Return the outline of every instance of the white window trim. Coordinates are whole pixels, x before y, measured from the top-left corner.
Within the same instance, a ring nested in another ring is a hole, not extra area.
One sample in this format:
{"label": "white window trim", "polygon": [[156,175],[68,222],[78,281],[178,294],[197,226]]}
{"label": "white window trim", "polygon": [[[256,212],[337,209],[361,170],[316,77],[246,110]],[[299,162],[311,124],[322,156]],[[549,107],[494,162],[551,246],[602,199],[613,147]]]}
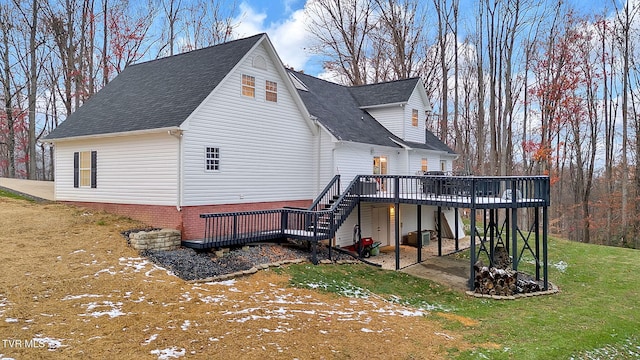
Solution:
{"label": "white window trim", "polygon": [[[256,76],[243,73],[241,75],[241,96],[244,98],[256,99],[257,91],[256,83],[257,79]],[[253,84],[252,88],[250,85],[245,85],[244,80],[245,77],[249,77],[253,78]],[[253,89],[253,96],[251,96],[244,94],[244,90],[245,86]]]}

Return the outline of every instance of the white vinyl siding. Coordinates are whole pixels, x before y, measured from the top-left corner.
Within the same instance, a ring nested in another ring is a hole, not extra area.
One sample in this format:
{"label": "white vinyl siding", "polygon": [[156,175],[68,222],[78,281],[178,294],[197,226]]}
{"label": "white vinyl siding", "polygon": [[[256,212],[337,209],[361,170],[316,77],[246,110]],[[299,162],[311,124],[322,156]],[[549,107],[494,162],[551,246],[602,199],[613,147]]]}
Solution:
{"label": "white vinyl siding", "polygon": [[338,143],[335,152],[336,170],[341,176],[341,188],[344,190],[354,178],[357,175],[364,175],[373,174],[373,157],[387,156],[387,171],[389,175],[397,175],[401,170],[402,165],[399,154],[405,151],[399,148],[384,147],[355,143]]}
{"label": "white vinyl siding", "polygon": [[403,107],[399,105],[392,105],[394,106],[367,109],[367,112],[389,131],[400,138],[404,138],[405,134],[404,126],[403,122],[404,120],[405,112]]}
{"label": "white vinyl siding", "polygon": [[[71,201],[163,205],[177,205],[178,163],[178,140],[165,131],[161,133],[129,136],[109,137],[80,141],[62,141],[55,144],[55,159],[56,177],[55,186],[56,200]],[[85,187],[73,188],[74,173],[73,162],[74,152],[81,152],[90,148],[99,155],[98,174],[99,185],[95,188]]]}
{"label": "white vinyl siding", "polygon": [[[316,182],[312,176],[317,173],[314,152],[315,143],[311,128],[296,104],[285,83],[271,57],[262,45],[256,48],[218,87],[190,117],[184,127],[183,140],[184,195],[182,204],[186,206],[198,205],[300,200],[311,200],[315,192]],[[278,106],[267,105],[265,86],[256,86],[255,100],[238,95],[237,87],[241,82],[241,75],[251,73],[255,78],[256,84],[265,84],[266,80],[278,82]],[[205,172],[202,166],[202,148],[213,145],[220,148],[222,165],[217,173]],[[267,61],[266,70],[253,67],[252,60],[257,54]]]}
{"label": "white vinyl siding", "polygon": [[[335,170],[334,151],[335,144],[332,137],[325,129],[320,127],[315,140],[315,145],[314,154],[315,152],[316,169],[314,173],[314,177],[316,180],[316,184],[315,195],[317,195],[337,173]],[[341,177],[341,182],[350,181],[350,180]]]}
{"label": "white vinyl siding", "polygon": [[[414,90],[408,101],[407,105],[405,107],[404,119],[403,123],[404,127],[404,132],[402,138],[407,141],[410,141],[424,143],[425,139],[426,113],[425,115],[426,106],[423,102],[422,98],[417,90]],[[413,110],[417,110],[418,118],[418,126],[412,126],[412,120]]]}
{"label": "white vinyl siding", "polygon": [[441,153],[433,151],[425,150],[412,150],[410,157],[410,167],[409,174],[414,175],[422,171],[422,160],[425,159],[427,160],[427,171],[440,171],[440,167]]}

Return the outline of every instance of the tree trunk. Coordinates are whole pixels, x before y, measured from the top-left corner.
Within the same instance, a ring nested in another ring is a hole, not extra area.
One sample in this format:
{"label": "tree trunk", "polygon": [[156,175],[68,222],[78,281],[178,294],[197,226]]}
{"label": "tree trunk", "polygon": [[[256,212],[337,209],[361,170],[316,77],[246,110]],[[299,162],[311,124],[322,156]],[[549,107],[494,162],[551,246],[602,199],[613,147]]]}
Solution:
{"label": "tree trunk", "polygon": [[29,47],[30,53],[29,88],[28,93],[29,113],[28,120],[29,124],[28,131],[28,179],[37,179],[36,139],[35,131],[36,123],[36,118],[35,114],[36,110],[37,82],[37,68],[36,49],[37,47],[36,40],[38,17],[38,0],[32,0],[32,22],[30,26],[30,32]]}

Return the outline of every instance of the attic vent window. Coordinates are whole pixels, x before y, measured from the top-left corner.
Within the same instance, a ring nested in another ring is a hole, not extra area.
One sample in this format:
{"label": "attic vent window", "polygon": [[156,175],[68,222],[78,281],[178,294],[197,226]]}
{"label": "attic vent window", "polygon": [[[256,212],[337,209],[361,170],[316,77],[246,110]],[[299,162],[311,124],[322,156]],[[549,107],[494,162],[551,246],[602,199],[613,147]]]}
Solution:
{"label": "attic vent window", "polygon": [[255,77],[253,76],[243,74],[242,77],[242,95],[245,96],[255,98]]}
{"label": "attic vent window", "polygon": [[253,60],[253,67],[256,68],[264,70],[268,69],[267,68],[267,66],[265,58],[259,55],[257,56],[255,56]]}

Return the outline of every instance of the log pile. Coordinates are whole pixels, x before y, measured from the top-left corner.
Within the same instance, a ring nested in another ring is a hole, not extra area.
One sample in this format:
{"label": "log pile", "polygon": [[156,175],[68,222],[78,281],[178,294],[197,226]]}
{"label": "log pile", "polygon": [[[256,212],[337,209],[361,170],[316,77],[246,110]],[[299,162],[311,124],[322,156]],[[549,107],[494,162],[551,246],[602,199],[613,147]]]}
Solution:
{"label": "log pile", "polygon": [[481,260],[474,265],[475,273],[474,285],[476,293],[489,295],[510,296],[516,294],[520,294],[541,291],[540,284],[525,274],[511,270],[484,266]]}
{"label": "log pile", "polygon": [[496,268],[503,269],[508,269],[511,265],[511,258],[508,252],[504,246],[497,245],[494,249],[493,260],[493,264]]}

